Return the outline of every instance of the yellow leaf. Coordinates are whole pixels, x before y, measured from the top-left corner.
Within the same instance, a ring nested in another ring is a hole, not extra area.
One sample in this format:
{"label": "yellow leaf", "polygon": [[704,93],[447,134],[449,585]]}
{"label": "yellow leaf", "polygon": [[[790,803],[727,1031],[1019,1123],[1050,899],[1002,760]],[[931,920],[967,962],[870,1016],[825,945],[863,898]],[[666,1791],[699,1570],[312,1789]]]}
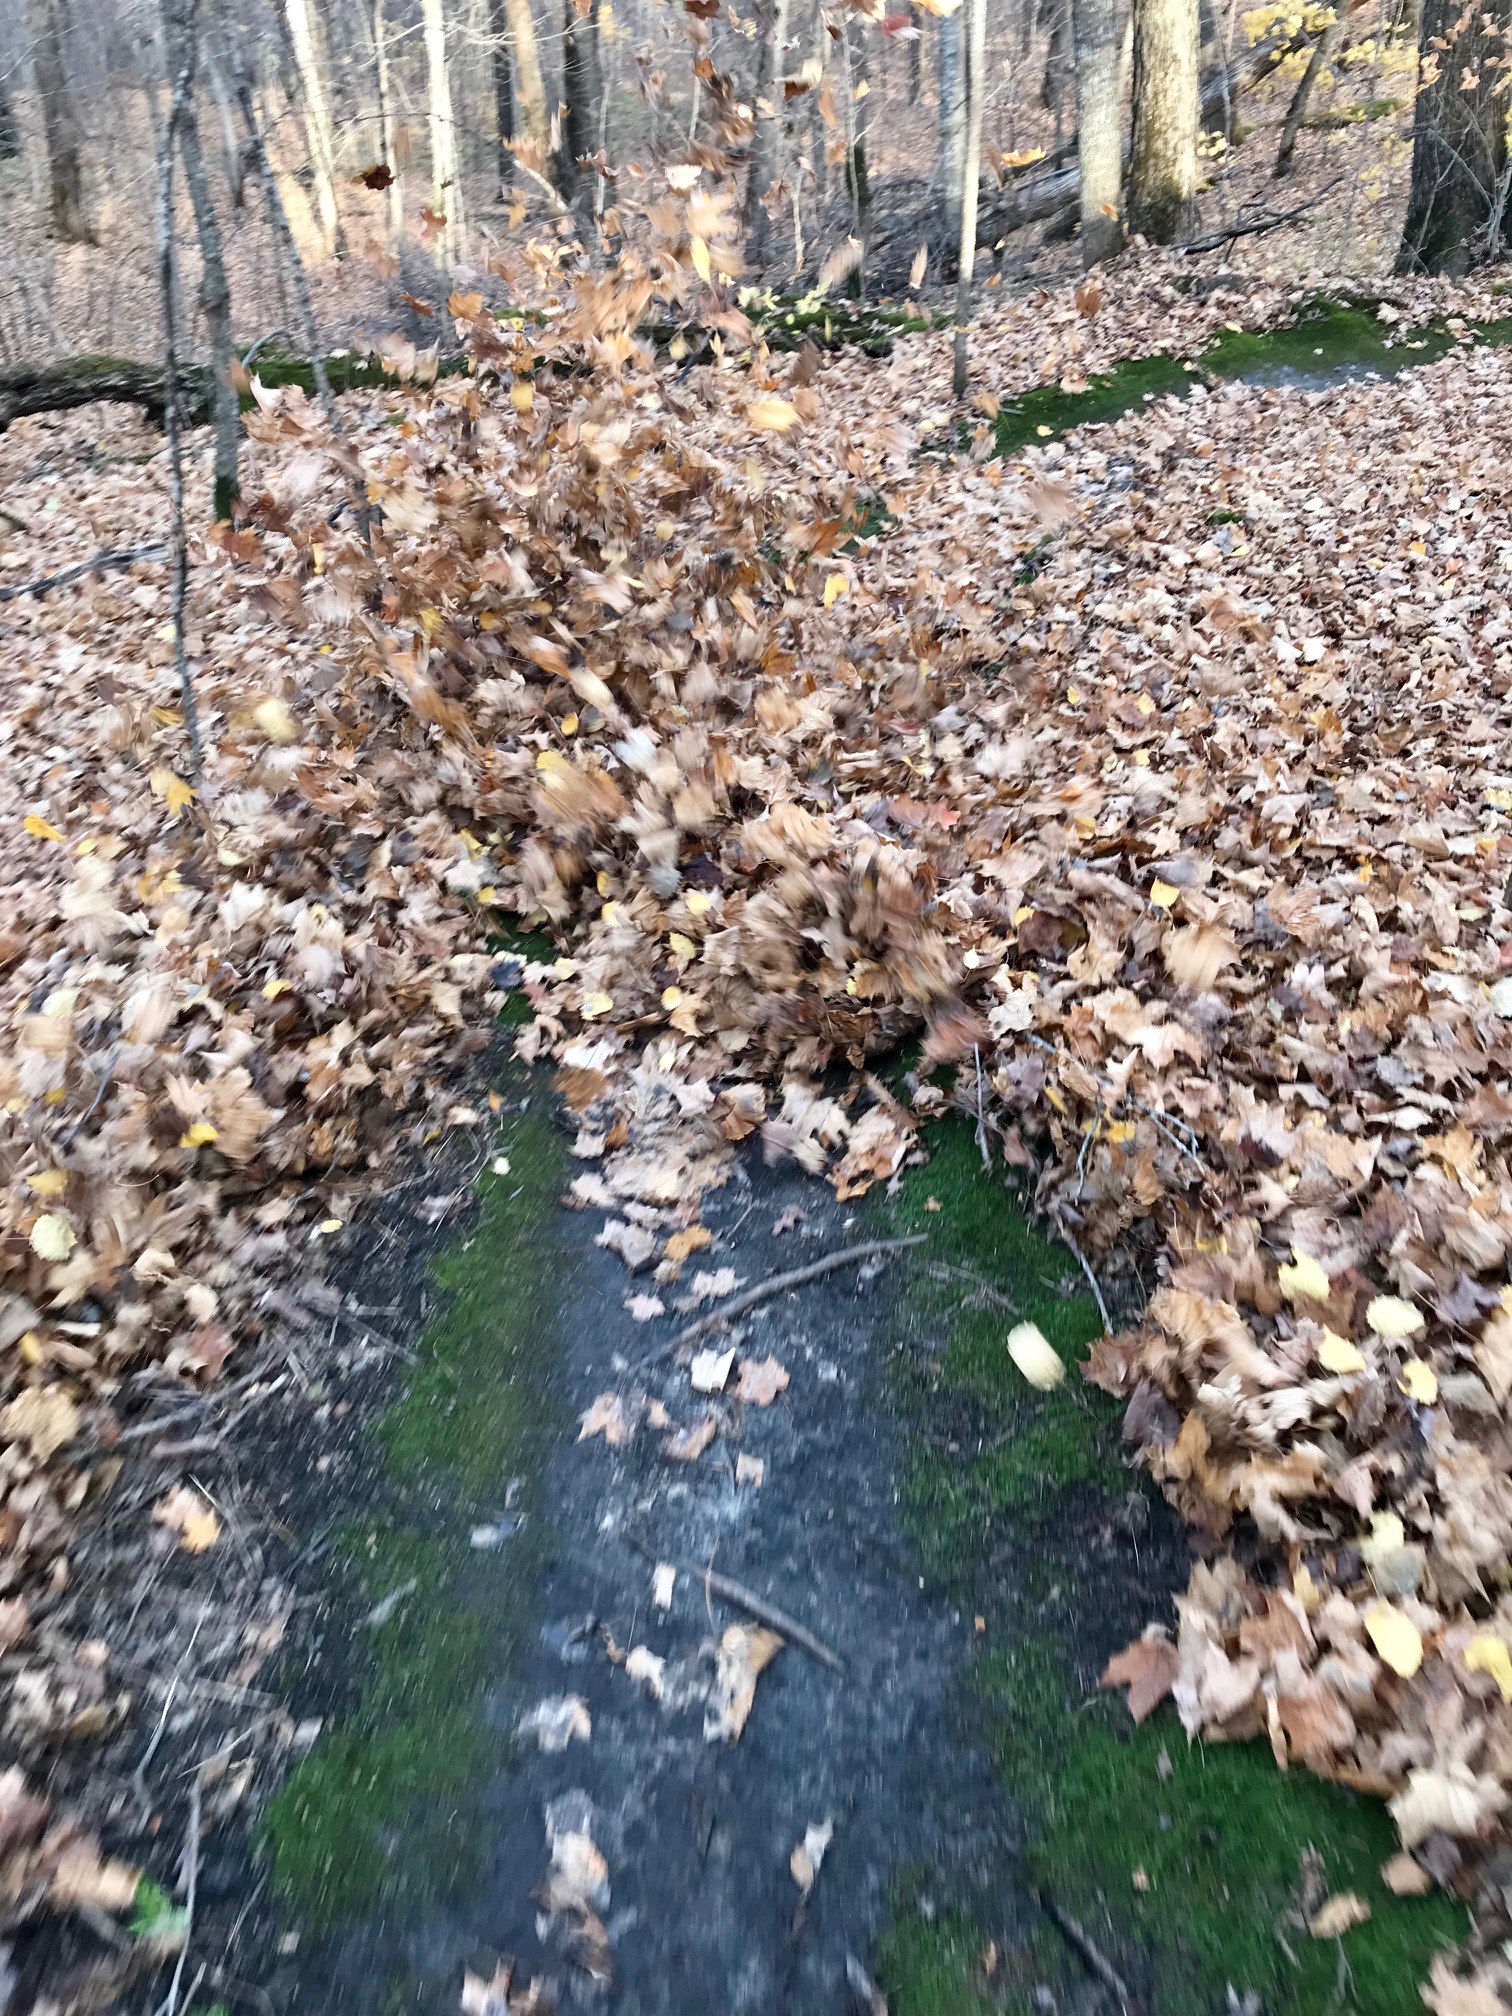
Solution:
{"label": "yellow leaf", "polygon": [[704,891],[692,891],[686,898],[686,908],[691,916],[700,917],[708,913],[712,907],[712,898]]}
{"label": "yellow leaf", "polygon": [[299,731],[283,699],[270,695],[254,708],[252,717],[256,725],[269,741],[279,744],[292,743],[298,739]]}
{"label": "yellow leaf", "polygon": [[609,1014],[613,1008],[613,998],[603,991],[595,991],[586,995],[582,1001],[581,1014],[584,1019],[593,1019]]}
{"label": "yellow leaf", "polygon": [[1157,877],[1152,884],[1149,893],[1149,900],[1153,906],[1169,910],[1180,896],[1180,889]]}
{"label": "yellow leaf", "polygon": [[1401,1677],[1411,1678],[1421,1666],[1423,1655],[1422,1640],[1417,1628],[1408,1617],[1392,1603],[1382,1600],[1371,1605],[1363,1617],[1366,1630],[1381,1660]]}
{"label": "yellow leaf", "polygon": [[560,771],[568,767],[568,760],[561,752],[548,748],[539,752],[536,761],[537,769],[545,772]]}
{"label": "yellow leaf", "polygon": [[697,949],[695,943],[684,934],[674,931],[669,934],[668,941],[670,950],[678,956],[689,959],[696,957]]}
{"label": "yellow leaf", "polygon": [[1363,1371],[1367,1362],[1356,1346],[1332,1330],[1325,1330],[1316,1353],[1319,1362],[1328,1371],[1337,1375],[1346,1375]]}
{"label": "yellow leaf", "polygon": [[570,737],[576,734],[579,726],[579,717],[574,711],[563,717],[560,724],[561,732],[566,736]]}
{"label": "yellow leaf", "polygon": [[65,835],[39,814],[28,812],[23,821],[24,831],[33,837],[58,842],[63,842]]}
{"label": "yellow leaf", "polygon": [[153,793],[163,799],[170,813],[176,816],[193,800],[195,793],[192,787],[167,766],[155,766],[150,774],[149,783]]}
{"label": "yellow leaf", "polygon": [[1412,1304],[1397,1296],[1383,1295],[1373,1299],[1367,1308],[1366,1319],[1371,1330],[1380,1336],[1390,1339],[1406,1338],[1422,1331],[1426,1326],[1426,1319]]}
{"label": "yellow leaf", "polygon": [[180,1137],[180,1147],[192,1148],[214,1144],[219,1138],[217,1129],[210,1122],[200,1121],[193,1124]]}
{"label": "yellow leaf", "polygon": [[52,1262],[61,1262],[67,1259],[76,1242],[76,1235],[68,1219],[59,1214],[49,1213],[38,1217],[29,1234],[29,1244],[41,1259]]}
{"label": "yellow leaf", "polygon": [[691,256],[693,265],[700,279],[707,284],[711,281],[711,264],[709,248],[702,236],[694,235],[691,240]]}
{"label": "yellow leaf", "polygon": [[53,1168],[32,1174],[25,1178],[29,1187],[34,1193],[44,1197],[53,1198],[61,1196],[67,1188],[68,1176],[67,1171]]}
{"label": "yellow leaf", "polygon": [[318,1229],[324,1235],[329,1235],[341,1230],[344,1221],[338,1217],[330,1217],[320,1222]]}
{"label": "yellow leaf", "polygon": [[512,405],[522,414],[530,412],[533,408],[534,398],[533,383],[527,379],[516,379],[511,385],[509,394]]}
{"label": "yellow leaf", "polygon": [[823,600],[825,609],[830,608],[836,600],[849,594],[850,583],[844,574],[835,573],[828,576],[825,583]]}
{"label": "yellow leaf", "polygon": [[796,407],[786,400],[776,396],[765,396],[754,400],[746,412],[750,426],[762,431],[786,432],[800,424],[801,417]]}
{"label": "yellow leaf", "polygon": [[680,1004],[684,998],[684,992],[679,986],[670,985],[661,992],[661,1005],[665,1008],[670,1010]]}
{"label": "yellow leaf", "polygon": [[1008,1355],[1028,1382],[1040,1391],[1051,1391],[1063,1381],[1065,1374],[1063,1362],[1038,1327],[1032,1321],[1016,1325],[1010,1332],[1007,1341]]}
{"label": "yellow leaf", "polygon": [[1432,1405],[1438,1398],[1438,1382],[1435,1372],[1426,1361],[1416,1358],[1404,1362],[1402,1376],[1398,1383],[1401,1391],[1414,1401],[1424,1405]]}
{"label": "yellow leaf", "polygon": [[1488,1673],[1496,1682],[1505,1703],[1512,1703],[1512,1656],[1503,1640],[1492,1633],[1482,1633],[1471,1639],[1464,1649],[1464,1663],[1468,1671]]}
{"label": "yellow leaf", "polygon": [[291,991],[292,983],[280,977],[274,977],[265,982],[261,990],[263,997],[270,1000],[275,999],[284,992]]}
{"label": "yellow leaf", "polygon": [[1010,153],[1004,156],[1002,165],[1007,168],[1016,169],[1026,167],[1046,158],[1046,149],[1040,145]]}
{"label": "yellow leaf", "polygon": [[609,897],[612,884],[607,871],[600,869],[596,875],[596,892],[602,900]]}
{"label": "yellow leaf", "polygon": [[1282,1264],[1278,1270],[1278,1280],[1282,1294],[1289,1301],[1304,1299],[1326,1301],[1330,1292],[1330,1282],[1327,1273],[1316,1259],[1294,1247],[1294,1264]]}

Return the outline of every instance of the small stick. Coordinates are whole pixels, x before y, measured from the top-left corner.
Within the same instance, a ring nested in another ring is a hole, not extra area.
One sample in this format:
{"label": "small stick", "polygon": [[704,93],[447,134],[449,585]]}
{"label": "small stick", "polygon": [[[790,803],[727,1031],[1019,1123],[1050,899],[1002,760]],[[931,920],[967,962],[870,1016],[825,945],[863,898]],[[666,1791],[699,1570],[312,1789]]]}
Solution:
{"label": "small stick", "polygon": [[1042,1907],[1094,1974],[1118,1996],[1125,2012],[1137,2006],[1128,1986],[1082,1925],[1056,1902],[1042,1895],[1040,1899]]}
{"label": "small stick", "polygon": [[775,1630],[825,1665],[838,1672],[845,1672],[845,1660],[802,1624],[758,1594],[732,1578],[716,1572],[711,1567],[703,1571],[702,1578],[706,1587]]}
{"label": "small stick", "polygon": [[1060,1236],[1079,1264],[1089,1284],[1103,1324],[1105,1334],[1112,1335],[1113,1326],[1106,1303],[1099,1285],[1090,1265],[1064,1220],[1057,1215],[1055,1222]]}
{"label": "small stick", "polygon": [[767,1278],[755,1286],[731,1296],[716,1309],[690,1323],[643,1361],[647,1366],[669,1356],[721,1324],[791,1288],[802,1286],[842,1267],[876,1255],[891,1254],[923,1243],[927,1235],[921,1234],[899,1238],[870,1241],[839,1250],[806,1265]]}
{"label": "small stick", "polygon": [[177,2016],[181,1985],[194,1924],[199,1866],[202,1792],[200,1776],[197,1771],[191,1790],[188,1840],[186,1844],[185,1859],[187,1869],[186,1888],[186,1918],[184,1942],[180,1949],[167,1997],[159,2009],[158,2016]]}
{"label": "small stick", "polygon": [[980,1044],[975,1044],[974,1049],[976,1089],[976,1138],[982,1160],[984,1172],[991,1173],[991,1154],[986,1125]]}
{"label": "small stick", "polygon": [[91,573],[126,567],[140,560],[162,560],[168,557],[168,548],[160,543],[150,543],[138,547],[104,552],[32,582],[0,588],[0,603],[45,593],[53,588],[68,585]]}

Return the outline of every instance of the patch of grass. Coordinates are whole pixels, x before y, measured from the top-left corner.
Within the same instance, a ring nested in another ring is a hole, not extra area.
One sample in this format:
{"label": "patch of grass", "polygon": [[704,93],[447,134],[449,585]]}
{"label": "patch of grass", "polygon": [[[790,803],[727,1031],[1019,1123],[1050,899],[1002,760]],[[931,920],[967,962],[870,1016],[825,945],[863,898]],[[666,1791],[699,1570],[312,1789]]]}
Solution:
{"label": "patch of grass", "polygon": [[[910,1426],[905,1506],[923,1568],[987,1625],[969,1689],[968,1716],[986,1736],[1023,1827],[1028,1879],[1081,1921],[1126,1973],[1148,1980],[1154,2016],[1213,2016],[1229,1987],[1259,1992],[1267,2016],[1318,2016],[1324,2009],[1415,2016],[1431,1956],[1464,1935],[1465,1912],[1447,1898],[1394,1899],[1377,1874],[1395,1841],[1384,1807],[1296,1771],[1282,1775],[1265,1745],[1190,1746],[1169,1708],[1136,1730],[1119,1696],[1088,1693],[1085,1678],[1123,1635],[1129,1592],[1099,1587],[1087,1535],[1135,1483],[1121,1457],[1115,1407],[1082,1385],[1071,1361],[1099,1325],[1073,1258],[1041,1237],[1001,1182],[984,1177],[969,1122],[948,1122],[929,1138],[933,1157],[885,1208],[890,1229],[928,1229],[931,1242],[912,1259],[893,1325],[896,1394]],[[1032,1984],[1083,1979],[1082,1963],[1044,1931],[988,1981],[982,1971],[983,1933],[944,1896],[932,1921],[900,1889],[877,1967],[894,2009],[909,2012],[1028,2011]],[[1339,1948],[1287,1923],[1307,1850],[1321,1854],[1330,1890],[1356,1889],[1372,1903],[1373,1918],[1344,1941],[1352,1980],[1335,2003]],[[1069,1363],[1067,1383],[1047,1396],[1031,1391],[1006,1356],[1006,1333],[1017,1320],[1034,1320]]]}
{"label": "patch of grass", "polygon": [[[552,1231],[562,1160],[544,1112],[529,1111],[508,1127],[500,1146],[511,1162],[508,1176],[482,1178],[480,1207],[468,1233],[436,1263],[442,1308],[427,1330],[409,1388],[378,1427],[383,1475],[374,1512],[347,1522],[341,1547],[348,1614],[357,1619],[401,1591],[390,1616],[356,1632],[359,1698],[298,1766],[270,1809],[268,1825],[276,1886],[312,1930],[348,1923],[382,1906],[410,1908],[451,1891],[479,1866],[486,1841],[478,1802],[507,1745],[485,1715],[485,1695],[506,1669],[529,1622],[547,1544],[537,1486],[557,1417],[542,1376],[554,1350],[554,1281],[559,1258]],[[474,1551],[470,1531],[505,1512],[519,1526],[498,1549]]]}

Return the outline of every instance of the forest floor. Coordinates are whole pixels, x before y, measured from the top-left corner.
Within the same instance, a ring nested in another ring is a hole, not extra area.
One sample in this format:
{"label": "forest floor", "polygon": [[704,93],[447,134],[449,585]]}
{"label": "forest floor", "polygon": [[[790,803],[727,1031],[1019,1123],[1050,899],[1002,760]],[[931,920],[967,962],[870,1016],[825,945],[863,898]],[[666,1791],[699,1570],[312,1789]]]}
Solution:
{"label": "forest floor", "polygon": [[[630,271],[578,283],[565,309],[519,330],[452,296],[470,375],[349,394],[338,444],[295,389],[265,390],[249,418],[246,529],[195,538],[187,641],[206,760],[193,771],[161,560],[34,585],[75,563],[163,538],[159,442],[122,414],[17,423],[1,441],[6,856],[0,970],[7,1005],[3,1663],[18,1770],[4,1780],[5,1889],[22,1991],[66,2006],[317,2005],[381,1952],[377,2007],[496,2009],[576,2005],[614,1978],[626,2008],[753,2007],[1149,2007],[1408,2008],[1424,1975],[1438,2016],[1496,2009],[1506,1908],[1499,1820],[1512,1779],[1505,1252],[1512,776],[1502,284],[1396,283],[1341,311],[1266,272],[1148,256],[983,314],[967,406],[951,401],[947,336],[903,337],[887,357],[743,347],[738,316],[705,282],[734,236],[728,204],[696,190],[661,205]],[[720,1305],[766,1275],[862,1239],[925,1241],[725,1324]],[[651,305],[719,328],[722,357],[656,360],[630,333]],[[1086,1372],[1126,1403],[1123,1441],[1194,1529],[1193,1543],[1123,1467],[1115,1416],[1064,1367],[1087,1344]],[[1241,1912],[1222,1809],[1243,1812],[1254,1888]],[[1131,1707],[1086,1692],[1124,1643]],[[778,1629],[717,1592],[720,1574],[787,1613]],[[1027,1234],[1004,1173],[1056,1228],[1058,1251]],[[431,1306],[426,1260],[453,1220],[462,1228]],[[505,1770],[493,1747],[524,1723],[539,1756]],[[485,1942],[520,1962],[511,1986],[475,1960]],[[791,1620],[844,1658],[839,1682]]]}

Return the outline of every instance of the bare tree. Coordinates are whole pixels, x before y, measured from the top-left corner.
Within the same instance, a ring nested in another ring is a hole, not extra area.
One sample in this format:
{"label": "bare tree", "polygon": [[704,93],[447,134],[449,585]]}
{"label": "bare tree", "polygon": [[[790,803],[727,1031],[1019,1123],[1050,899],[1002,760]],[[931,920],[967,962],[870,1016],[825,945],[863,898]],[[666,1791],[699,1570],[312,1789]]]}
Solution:
{"label": "bare tree", "polygon": [[1509,173],[1504,90],[1507,37],[1512,20],[1510,0],[1423,0],[1411,181],[1397,270],[1460,273],[1494,255],[1506,237]]}
{"label": "bare tree", "polygon": [[[200,305],[210,339],[212,362],[211,412],[214,430],[214,482],[213,513],[216,519],[230,519],[239,493],[239,403],[233,376],[232,306],[219,223],[211,196],[198,124],[193,83],[197,62],[196,0],[162,0],[162,22],[168,73],[175,95],[170,113],[195,216],[201,255]],[[189,80],[180,100],[178,79]]]}
{"label": "bare tree", "polygon": [[1133,129],[1128,201],[1129,226],[1155,243],[1174,243],[1190,229],[1195,209],[1197,178],[1196,143],[1199,124],[1199,25],[1197,0],[1134,0],[1134,44]]}
{"label": "bare tree", "polygon": [[21,131],[16,113],[8,75],[0,70],[0,160],[18,158],[22,151]]}
{"label": "bare tree", "polygon": [[515,138],[514,94],[506,0],[488,0],[488,16],[491,53],[497,148],[498,175],[501,191],[506,190],[512,179],[514,165],[509,145]]}
{"label": "bare tree", "polygon": [[787,32],[788,0],[766,0],[758,17],[761,37],[754,100],[756,124],[745,196],[745,219],[748,257],[752,266],[759,270],[765,258],[771,219],[763,201],[779,178],[778,151],[783,129],[784,97],[782,84],[783,52]]}
{"label": "bare tree", "polygon": [[961,213],[954,338],[953,387],[956,398],[964,397],[967,386],[967,349],[976,243],[984,99],[986,94],[986,0],[970,0],[969,90],[965,158],[960,207]]}
{"label": "bare tree", "polygon": [[389,178],[385,191],[385,215],[387,244],[391,254],[397,254],[404,236],[404,183],[397,153],[389,59],[385,0],[373,0],[373,31],[377,97],[383,165],[388,169]]}
{"label": "bare tree", "polygon": [[37,88],[41,104],[49,174],[50,213],[55,231],[66,241],[94,243],[83,196],[79,127],[64,68],[63,53],[67,32],[66,0],[29,0],[28,11]]}
{"label": "bare tree", "polygon": [[445,220],[435,240],[436,260],[441,266],[457,262],[462,254],[463,209],[447,47],[445,0],[421,0],[427,63],[428,89],[428,120],[432,177],[432,212]]}
{"label": "bare tree", "polygon": [[323,245],[327,257],[333,256],[340,246],[340,222],[335,190],[334,146],[328,101],[307,0],[284,0],[291,44],[302,93],[309,160]]}
{"label": "bare tree", "polygon": [[533,142],[543,153],[549,142],[549,123],[531,0],[505,0],[513,66],[515,137]]}
{"label": "bare tree", "polygon": [[961,191],[964,185],[966,141],[966,107],[967,85],[962,16],[958,9],[940,18],[937,33],[937,58],[940,135],[938,177],[948,242],[959,236]]}
{"label": "bare tree", "polygon": [[1073,0],[1080,190],[1081,241],[1084,264],[1090,267],[1120,251],[1123,240],[1120,206],[1123,160],[1121,125],[1122,81],[1120,0]]}
{"label": "bare tree", "polygon": [[563,158],[561,169],[562,193],[575,203],[582,200],[589,186],[589,172],[582,165],[594,155],[598,137],[603,86],[600,68],[598,39],[600,0],[564,0],[563,53]]}
{"label": "bare tree", "polygon": [[1296,88],[1283,121],[1273,173],[1275,178],[1284,179],[1290,174],[1296,145],[1307,107],[1322,67],[1338,33],[1341,17],[1337,12],[1316,37],[1309,60]]}
{"label": "bare tree", "polygon": [[870,117],[868,51],[865,21],[855,17],[847,19],[842,43],[846,59],[846,174],[852,214],[852,234],[860,248],[860,255],[847,281],[852,295],[864,299],[866,256],[871,241],[872,199],[869,166],[868,130]]}

